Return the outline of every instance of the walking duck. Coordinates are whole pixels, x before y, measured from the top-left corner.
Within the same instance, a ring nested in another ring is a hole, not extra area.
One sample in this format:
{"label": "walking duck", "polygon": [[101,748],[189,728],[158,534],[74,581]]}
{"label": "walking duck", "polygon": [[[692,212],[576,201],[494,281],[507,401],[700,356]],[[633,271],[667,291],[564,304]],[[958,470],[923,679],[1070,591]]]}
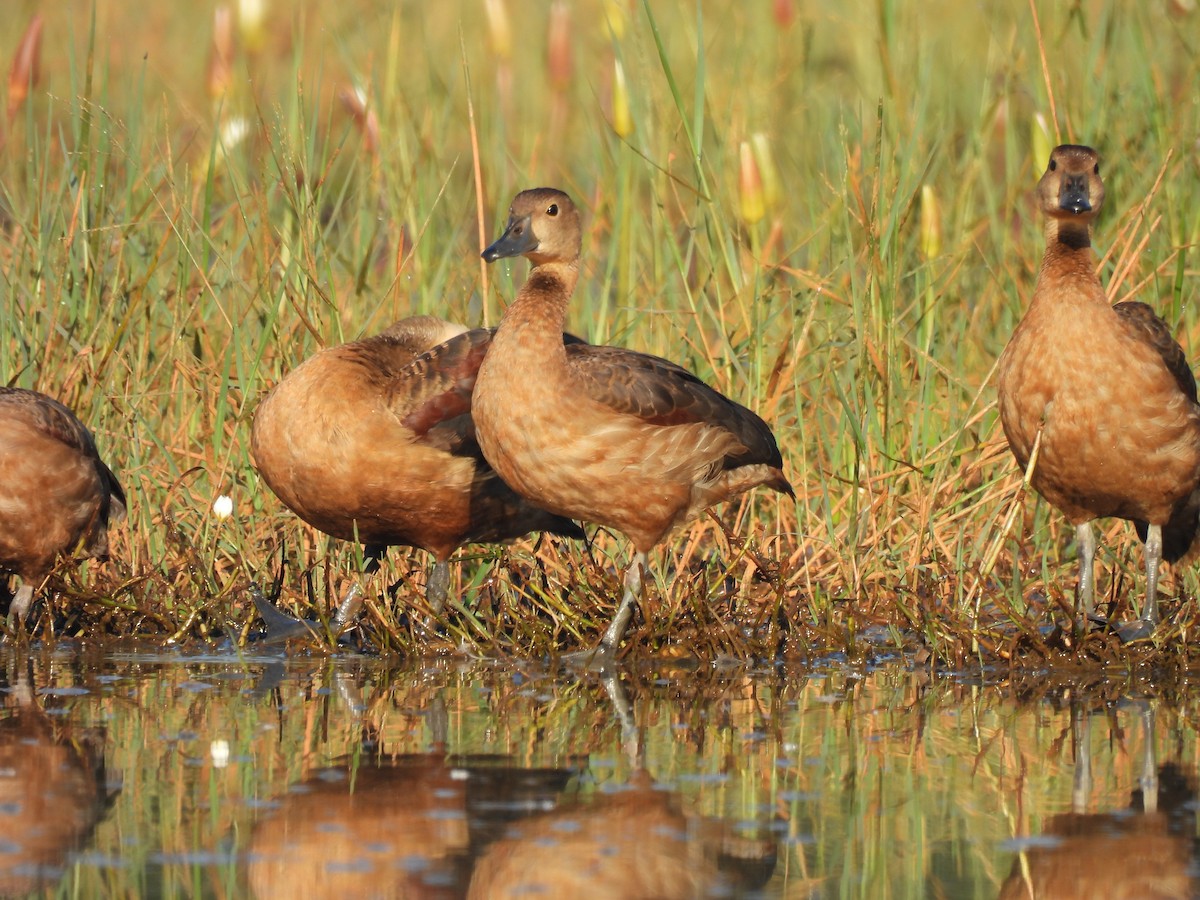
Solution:
{"label": "walking duck", "polygon": [[463,543],[508,541],[538,530],[570,537],[584,537],[579,525],[540,509],[514,494],[485,462],[475,440],[471,414],[473,381],[492,339],[491,329],[468,330],[429,315],[403,319],[378,335],[320,351],[288,375],[260,402],[252,426],[252,451],[258,471],[278,498],[304,521],[332,537],[364,543],[371,573],[388,546],[403,545],[427,550],[436,560],[426,584],[426,598],[436,613],[446,603],[449,586],[449,558]]}
{"label": "walking duck", "polygon": [[1045,221],[1046,248],[1031,304],[998,363],[999,410],[1005,434],[1020,467],[1027,468],[1038,445],[1031,485],[1075,525],[1079,554],[1080,629],[1093,612],[1095,539],[1091,522],[1100,517],[1116,517],[1133,521],[1144,543],[1147,586],[1141,620],[1123,633],[1133,637],[1148,635],[1158,619],[1157,592],[1159,561],[1184,561],[1196,553],[1200,506],[1200,413],[1194,376],[1165,322],[1148,305],[1135,301],[1111,305],[1096,273],[1097,261],[1091,246],[1092,228],[1105,196],[1097,152],[1086,146],[1064,145],[1054,149],[1036,192]]}
{"label": "walking duck", "polygon": [[125,516],[126,496],[113,473],[100,457],[91,434],[67,406],[39,392],[0,386],[0,573],[16,574],[22,580],[10,604],[10,615],[22,629],[36,590],[60,556],[80,551],[87,557],[105,559],[108,554],[107,525]]}
{"label": "walking duck", "polygon": [[707,508],[760,485],[795,496],[783,473],[780,453],[769,427],[754,413],[721,395],[684,369],[664,359],[615,347],[562,343],[567,306],[578,280],[581,239],[580,214],[568,194],[544,187],[521,192],[513,201],[505,232],[481,254],[488,261],[523,255],[533,264],[527,280],[503,316],[476,380],[473,411],[479,443],[488,462],[519,495],[557,514],[616,529],[630,538],[635,552],[624,579],[624,593],[614,617],[595,652],[602,661],[615,653],[639,597],[648,553],[674,528],[694,519]]}

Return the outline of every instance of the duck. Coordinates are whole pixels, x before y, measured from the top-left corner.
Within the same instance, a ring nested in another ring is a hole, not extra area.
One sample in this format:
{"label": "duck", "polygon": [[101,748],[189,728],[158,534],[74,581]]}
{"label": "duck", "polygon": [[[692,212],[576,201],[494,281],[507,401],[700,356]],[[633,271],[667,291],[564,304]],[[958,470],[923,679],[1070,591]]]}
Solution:
{"label": "duck", "polygon": [[1109,516],[1132,521],[1143,543],[1147,593],[1139,620],[1117,633],[1133,638],[1149,636],[1159,620],[1157,593],[1160,561],[1181,562],[1196,556],[1200,526],[1200,408],[1195,377],[1168,325],[1145,302],[1110,303],[1097,272],[1097,260],[1092,247],[1093,226],[1106,198],[1098,153],[1089,146],[1066,144],[1054,148],[1035,192],[1043,219],[1046,245],[1032,301],[998,361],[997,376],[998,406],[1003,429],[1018,466],[1027,471],[1037,446],[1031,486],[1075,527],[1079,559],[1077,631],[1093,618],[1095,537],[1092,522]]}
{"label": "duck", "polygon": [[524,768],[508,757],[493,755],[451,755],[441,750],[425,753],[382,752],[365,746],[312,773],[266,804],[250,831],[247,875],[253,896],[262,900],[281,897],[326,898],[367,897],[382,898],[465,897],[474,857],[494,833],[553,804],[577,771],[570,768]]}
{"label": "duck", "polygon": [[434,614],[441,611],[449,595],[451,555],[464,544],[507,542],[535,531],[582,539],[583,531],[577,524],[541,509],[513,492],[484,460],[477,443],[471,414],[473,382],[494,334],[487,328],[472,329],[430,315],[401,319],[377,335],[328,348],[313,355],[280,381],[258,405],[252,421],[251,450],[258,472],[275,496],[306,523],[331,537],[364,544],[367,575],[376,570],[388,546],[406,546],[428,551],[435,561],[426,583],[426,598]]}
{"label": "duck", "polygon": [[554,809],[518,820],[482,852],[472,870],[466,900],[502,900],[540,896],[587,898],[656,898],[660,900],[757,895],[774,874],[779,850],[771,837],[750,840],[728,821],[700,816],[688,809],[682,796],[658,782],[644,769],[633,772],[627,783],[589,794],[566,793]]}
{"label": "duck", "polygon": [[38,391],[12,387],[0,387],[0,573],[16,575],[21,581],[10,603],[9,617],[22,632],[36,591],[61,557],[79,552],[85,557],[106,559],[109,553],[108,526],[126,515],[126,497],[118,480],[100,456],[91,432],[66,405]]}
{"label": "duck", "polygon": [[[1141,757],[1132,774],[1138,784],[1124,809],[1111,809],[1103,799],[1092,797],[1092,772],[1104,770],[1104,763],[1092,760],[1092,718],[1115,715],[1108,703],[1094,713],[1084,712],[1079,694],[1071,694],[1071,730],[1075,761],[1072,780],[1062,779],[1072,790],[1067,810],[1044,818],[1036,834],[1026,836],[997,895],[1000,900],[1083,900],[1098,897],[1120,900],[1195,897],[1195,824],[1196,780],[1194,768],[1176,762],[1156,763],[1154,701],[1126,700],[1121,704],[1142,705],[1141,716],[1144,730]],[[1132,757],[1135,740],[1130,727],[1117,758]]]}
{"label": "duck", "polygon": [[486,262],[523,255],[532,265],[528,277],[503,315],[476,378],[473,408],[477,437],[485,459],[520,496],[556,514],[615,530],[630,538],[634,553],[623,580],[624,593],[599,644],[590,652],[601,664],[614,657],[640,596],[649,553],[673,530],[695,519],[706,509],[761,485],[794,498],[773,432],[755,413],[720,394],[684,368],[665,359],[619,347],[565,343],[559,338],[579,276],[582,235],[580,212],[568,194],[552,187],[521,191],[512,202],[504,233],[481,253]]}

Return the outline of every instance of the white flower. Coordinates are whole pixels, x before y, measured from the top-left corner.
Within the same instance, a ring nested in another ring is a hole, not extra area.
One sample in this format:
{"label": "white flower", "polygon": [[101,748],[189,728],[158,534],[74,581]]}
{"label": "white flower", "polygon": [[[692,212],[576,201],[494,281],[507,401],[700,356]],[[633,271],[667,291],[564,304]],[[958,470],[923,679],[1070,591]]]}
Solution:
{"label": "white flower", "polygon": [[240,117],[228,119],[222,123],[219,133],[219,149],[224,154],[228,154],[241,143],[250,134],[251,126],[248,120]]}
{"label": "white flower", "polygon": [[223,520],[228,518],[232,515],[233,509],[233,501],[230,496],[222,494],[217,497],[213,504],[213,513],[219,519]]}
{"label": "white flower", "polygon": [[219,768],[223,768],[227,766],[230,756],[230,748],[228,742],[222,739],[214,740],[210,743],[210,756],[214,767]]}

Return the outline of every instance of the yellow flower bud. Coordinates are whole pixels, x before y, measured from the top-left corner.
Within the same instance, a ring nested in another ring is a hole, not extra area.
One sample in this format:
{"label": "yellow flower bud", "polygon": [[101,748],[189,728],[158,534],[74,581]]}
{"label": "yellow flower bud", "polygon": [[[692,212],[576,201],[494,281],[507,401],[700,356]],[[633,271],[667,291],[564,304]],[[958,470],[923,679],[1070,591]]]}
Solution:
{"label": "yellow flower bud", "polygon": [[753,134],[751,139],[755,158],[761,176],[765,206],[769,212],[778,209],[781,197],[781,187],[778,172],[774,163],[768,137],[762,132]]}
{"label": "yellow flower bud", "polygon": [[921,187],[919,210],[919,251],[923,259],[928,260],[940,254],[942,243],[942,227],[939,201],[932,186],[926,184]]}
{"label": "yellow flower bud", "polygon": [[739,194],[742,219],[749,225],[755,224],[765,216],[766,208],[762,179],[750,142],[743,141],[740,145]]}
{"label": "yellow flower bud", "polygon": [[622,64],[619,59],[614,61],[614,79],[612,93],[612,126],[615,133],[623,139],[634,133],[634,126],[630,110],[628,90]]}
{"label": "yellow flower bud", "polygon": [[507,61],[511,59],[513,43],[511,25],[505,0],[485,0],[485,9],[493,51],[500,60]]}
{"label": "yellow flower bud", "polygon": [[605,0],[603,7],[605,20],[612,38],[618,41],[622,39],[625,33],[626,17],[626,9],[619,0]]}
{"label": "yellow flower bud", "polygon": [[1031,124],[1031,150],[1034,162],[1034,170],[1040,172],[1047,165],[1054,143],[1045,118],[1041,113],[1036,113]]}

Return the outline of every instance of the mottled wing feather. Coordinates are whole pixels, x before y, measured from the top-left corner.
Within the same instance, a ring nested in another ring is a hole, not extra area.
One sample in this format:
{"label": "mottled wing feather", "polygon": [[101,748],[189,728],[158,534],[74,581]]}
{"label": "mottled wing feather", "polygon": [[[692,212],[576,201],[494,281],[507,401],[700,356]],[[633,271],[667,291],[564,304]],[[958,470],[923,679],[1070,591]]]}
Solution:
{"label": "mottled wing feather", "polygon": [[744,449],[726,457],[725,467],[730,468],[753,463],[782,467],[782,459],[773,435],[764,421],[751,411],[720,394],[681,366],[659,357],[610,346],[568,345],[568,363],[576,382],[592,400],[617,412],[638,417],[651,424],[667,426],[701,422],[724,428],[736,437]]}
{"label": "mottled wing feather", "polygon": [[472,393],[480,365],[492,340],[493,329],[475,329],[437,346],[416,357],[393,379],[388,402],[406,427],[411,430],[419,441],[453,453],[467,452],[477,456],[472,423],[469,417]]}
{"label": "mottled wing feather", "polygon": [[119,520],[126,515],[127,503],[125,493],[112,471],[101,459],[90,432],[68,407],[58,401],[39,393],[19,388],[0,387],[0,404],[20,408],[25,415],[26,423],[50,439],[69,447],[90,459],[103,484],[103,493],[96,518],[90,532],[84,534],[85,548],[91,555],[103,557],[107,555],[107,543],[106,528],[109,521]]}
{"label": "mottled wing feather", "polygon": [[[431,349],[413,359],[393,377],[390,404],[418,440],[453,453],[482,457],[475,441],[473,421],[469,418],[472,395],[479,368],[491,342],[495,329],[480,328],[462,334]],[[564,333],[564,344],[583,344],[582,339]]]}
{"label": "mottled wing feather", "polygon": [[95,455],[96,451],[91,435],[70,410],[59,402],[43,395],[17,388],[0,388],[0,402],[9,405],[22,407],[34,426],[45,435],[79,451]]}
{"label": "mottled wing feather", "polygon": [[1197,383],[1182,348],[1175,340],[1166,322],[1147,304],[1134,301],[1125,301],[1112,306],[1114,311],[1127,327],[1133,329],[1141,339],[1156,349],[1182,392],[1193,402],[1197,402]]}
{"label": "mottled wing feather", "polygon": [[[1182,348],[1175,340],[1166,322],[1146,303],[1127,301],[1114,305],[1113,309],[1126,327],[1134,331],[1140,339],[1154,347],[1182,393],[1195,403],[1197,399],[1197,383]],[[1200,514],[1200,493],[1194,492],[1174,508],[1170,520],[1163,527],[1163,559],[1173,563],[1194,556],[1193,545],[1196,541],[1198,518]],[[1134,524],[1140,538],[1145,542],[1148,530],[1146,521],[1135,520]]]}

